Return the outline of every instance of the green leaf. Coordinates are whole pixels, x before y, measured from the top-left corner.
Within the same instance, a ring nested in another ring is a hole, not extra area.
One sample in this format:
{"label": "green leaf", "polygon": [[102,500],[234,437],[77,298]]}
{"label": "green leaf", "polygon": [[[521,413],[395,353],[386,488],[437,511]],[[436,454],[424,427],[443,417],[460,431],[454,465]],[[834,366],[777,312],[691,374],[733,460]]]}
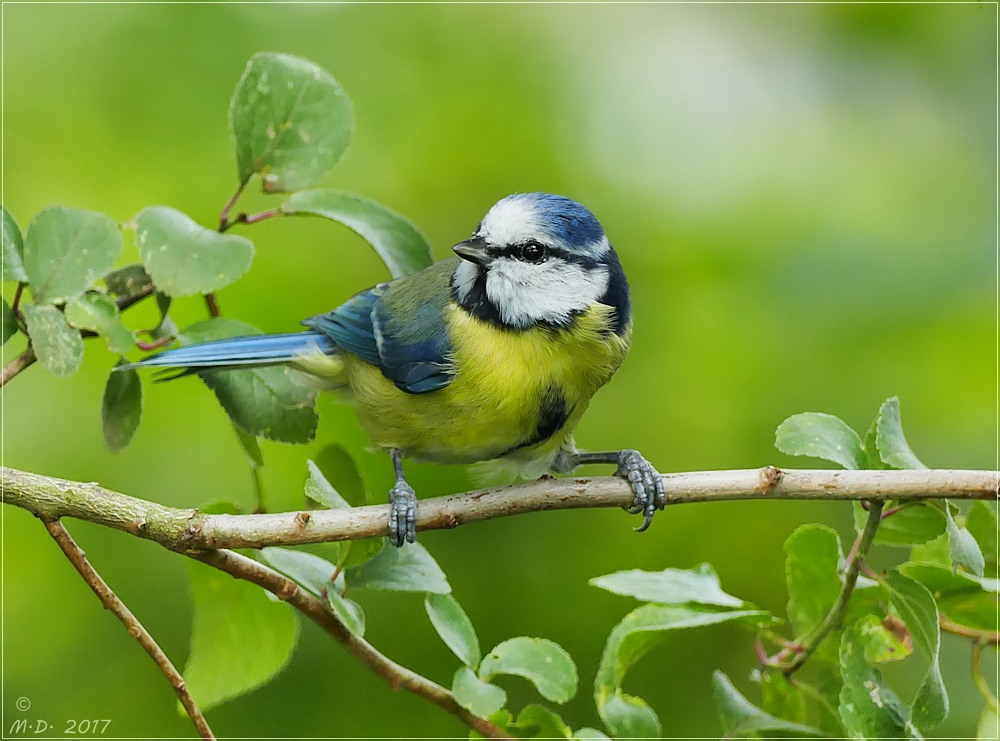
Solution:
{"label": "green leaf", "polygon": [[37,357],[44,368],[55,376],[64,377],[75,373],[82,363],[83,351],[83,340],[79,332],[68,325],[63,314],[56,307],[41,305],[26,305],[22,307],[28,334]]}
{"label": "green leaf", "polygon": [[876,615],[869,614],[857,621],[857,629],[863,644],[865,660],[869,665],[901,660],[912,654],[912,637],[904,623],[894,616],[890,615],[880,620]]}
{"label": "green leaf", "polygon": [[195,295],[215,291],[235,281],[249,269],[254,255],[254,244],[246,238],[205,228],[180,211],[164,206],[153,206],[143,209],[136,217],[136,246],[148,272],[160,291],[171,296]]}
{"label": "green leaf", "polygon": [[[874,542],[878,544],[897,546],[909,546],[930,541],[946,532],[946,519],[942,509],[929,502],[911,502],[901,510],[882,520],[876,532]],[[859,532],[863,529],[867,514],[858,502],[854,502],[853,508],[855,527]],[[886,509],[896,504],[889,502]]]}
{"label": "green leaf", "polygon": [[720,671],[714,671],[713,676],[713,684],[715,703],[727,737],[744,737],[763,732],[774,732],[799,736],[825,736],[824,732],[812,727],[778,718],[753,705],[738,691],[726,675]]}
{"label": "green leaf", "polygon": [[565,703],[576,694],[578,682],[577,670],[572,659],[564,649],[549,639],[522,637],[510,638],[499,644],[483,658],[479,668],[479,676],[486,681],[498,674],[514,675],[524,677],[533,683],[543,697],[557,703]]}
{"label": "green leaf", "polygon": [[975,500],[969,508],[966,518],[966,527],[976,540],[984,557],[985,565],[984,575],[995,578],[997,574],[998,553],[997,540],[998,523],[996,512],[985,502]]}
{"label": "green leaf", "polygon": [[887,466],[897,469],[925,469],[926,467],[915,455],[909,447],[902,430],[898,397],[889,397],[881,406],[876,423],[877,429],[877,437],[876,442],[881,459]]}
{"label": "green leaf", "polygon": [[899,566],[899,571],[924,585],[932,594],[937,603],[939,611],[950,620],[959,624],[979,629],[994,630],[996,625],[998,595],[997,590],[998,584],[996,580],[974,577],[964,572],[954,572],[949,565],[907,562]]}
{"label": "green leaf", "polygon": [[456,671],[452,683],[452,691],[458,704],[480,717],[486,717],[499,710],[504,706],[507,700],[506,692],[501,688],[480,679],[470,668],[463,666]]}
{"label": "green leaf", "polygon": [[116,223],[106,215],[81,209],[53,206],[40,211],[31,222],[24,243],[23,264],[36,304],[55,303],[69,300],[81,294],[108,270],[121,253],[123,245],[122,235]]}
{"label": "green leaf", "polygon": [[335,569],[333,564],[319,556],[303,551],[278,547],[266,547],[259,551],[263,559],[271,566],[305,588],[315,596],[321,597],[332,584],[332,579]]}
{"label": "green leaf", "polygon": [[142,390],[140,378],[134,369],[122,371],[112,370],[105,387],[102,402],[102,429],[105,442],[108,448],[113,451],[119,451],[129,444],[140,423],[142,408]]}
{"label": "green leaf", "polygon": [[429,243],[413,224],[402,216],[380,204],[350,193],[326,189],[295,192],[279,208],[284,215],[309,215],[323,217],[343,224],[367,241],[375,250],[394,278],[416,273],[432,264],[433,259]]}
{"label": "green leaf", "polygon": [[647,604],[632,611],[612,630],[605,647],[595,681],[595,700],[600,716],[614,737],[659,737],[659,722],[655,714],[642,699],[626,695],[621,688],[627,670],[667,635],[667,631],[732,622],[756,624],[773,620],[769,613],[757,610],[741,610],[719,611],[706,607]]}
{"label": "green leaf", "polygon": [[945,533],[925,543],[917,544],[911,548],[909,560],[914,562],[935,563],[946,565],[950,568],[952,561],[950,553],[950,548],[949,539]]}
{"label": "green leaf", "polygon": [[131,298],[146,292],[153,286],[152,279],[142,264],[134,263],[108,273],[103,278],[110,294],[120,298]]}
{"label": "green leaf", "polygon": [[480,658],[480,645],[474,628],[468,617],[454,597],[449,594],[427,593],[425,597],[425,609],[433,626],[444,642],[464,664],[473,669],[478,666]]}
{"label": "green leaf", "polygon": [[122,323],[115,301],[103,293],[89,291],[70,301],[65,308],[65,316],[70,325],[80,329],[93,331],[103,337],[109,349],[116,354],[123,355],[131,349],[134,343],[133,335]]}
{"label": "green leaf", "polygon": [[190,653],[184,674],[188,689],[203,711],[264,684],[283,668],[291,656],[297,639],[298,624],[290,606],[285,602],[270,599],[268,594],[257,586],[196,562],[189,563],[194,613]]}
{"label": "green leaf", "polygon": [[598,706],[599,715],[607,728],[615,738],[661,738],[661,724],[656,714],[646,702],[638,697],[632,696],[618,690]]}
{"label": "green leaf", "polygon": [[689,570],[668,568],[656,573],[635,569],[593,578],[588,583],[616,594],[631,596],[643,601],[665,604],[695,603],[728,607],[742,607],[745,602],[722,591],[718,577],[709,563],[704,563]]}
{"label": "green leaf", "polygon": [[959,527],[955,521],[946,500],[944,506],[951,559],[955,565],[963,567],[980,577],[984,575],[985,559],[977,541],[965,527]]}
{"label": "green leaf", "polygon": [[859,469],[864,467],[865,459],[860,440],[856,432],[837,417],[823,413],[800,413],[787,418],[777,427],[775,445],[778,450],[789,455],[817,457],[836,463],[848,469]]}
{"label": "green leaf", "polygon": [[610,737],[609,737],[597,730],[589,727],[583,727],[573,732],[572,737],[580,741],[585,741],[591,739],[598,741],[611,741]]}
{"label": "green leaf", "polygon": [[847,627],[842,635],[840,648],[841,668],[844,684],[841,689],[839,709],[842,720],[851,738],[895,738],[904,737],[908,726],[907,711],[895,693],[884,683],[880,672],[870,667],[865,659],[866,645],[866,636],[861,632],[859,623]]}
{"label": "green leaf", "polygon": [[4,344],[18,331],[18,327],[15,315],[5,299],[0,299],[0,329],[0,345]]}
{"label": "green leaf", "polygon": [[[315,391],[299,386],[284,366],[214,372],[205,372],[198,374],[214,393],[230,418],[246,432],[256,436],[292,443],[305,443],[313,440],[318,419],[314,409]],[[215,318],[200,322],[185,329],[179,339],[184,345],[240,335],[260,334],[258,330],[250,325],[231,319]]]}
{"label": "green leaf", "polygon": [[292,579],[314,595],[320,597],[333,614],[354,634],[363,637],[366,625],[365,614],[360,604],[342,595],[344,579],[340,574],[334,581],[335,566],[322,557],[307,552],[275,547],[268,547],[260,551],[264,560],[274,568]]}
{"label": "green leaf", "polygon": [[865,460],[864,468],[872,470],[883,470],[889,468],[881,459],[878,448],[877,439],[878,416],[869,427],[867,431],[862,444],[862,448],[864,452]]}
{"label": "green leaf", "polygon": [[246,432],[233,422],[232,426],[236,434],[241,447],[247,457],[247,461],[252,468],[264,468],[264,463],[263,457],[257,437]]}
{"label": "green leaf", "polygon": [[307,460],[309,475],[305,485],[305,495],[314,501],[329,509],[348,509],[352,507],[327,480],[316,464],[311,460]]}
{"label": "green leaf", "polygon": [[796,723],[805,723],[807,718],[807,710],[806,697],[798,685],[793,683],[779,671],[765,670],[760,677],[762,697],[762,709],[768,713],[784,720]]}
{"label": "green leaf", "polygon": [[327,480],[350,506],[359,506],[369,503],[364,483],[356,462],[351,453],[343,446],[339,444],[331,444],[323,447],[313,459],[316,466]]}
{"label": "green leaf", "polygon": [[1000,710],[988,704],[984,708],[980,716],[977,726],[976,739],[979,741],[985,741],[989,740],[996,741],[1000,736]]}
{"label": "green leaf", "polygon": [[558,739],[563,738],[569,739],[574,738],[571,729],[559,715],[546,707],[536,704],[530,704],[523,708],[519,714],[516,722],[508,729],[518,738]]}
{"label": "green leaf", "polygon": [[817,524],[799,526],[785,542],[784,549],[786,553],[785,572],[789,595],[787,610],[790,622],[797,636],[806,635],[820,624],[836,601],[841,589],[841,583],[838,570],[842,555],[839,537],[831,528]]}
{"label": "green leaf", "polygon": [[408,544],[400,548],[389,546],[386,542],[382,549],[370,560],[363,564],[345,569],[346,584],[351,588],[364,588],[394,591],[420,591],[440,593],[449,593],[451,589],[443,571],[427,550],[419,543]]}
{"label": "green leaf", "polygon": [[0,207],[0,242],[2,242],[2,281],[27,281],[28,279],[23,267],[23,243],[20,231],[14,219],[5,208]]}
{"label": "green leaf", "polygon": [[338,588],[328,588],[325,595],[326,604],[340,621],[346,625],[351,632],[360,637],[364,636],[366,625],[365,615],[362,607],[356,602],[344,596]]}
{"label": "green leaf", "polygon": [[930,660],[930,665],[913,701],[910,716],[917,728],[925,728],[935,726],[945,719],[949,711],[949,701],[943,682],[939,664],[940,632],[938,611],[933,597],[925,586],[898,571],[887,572],[884,581],[894,606],[912,635],[914,642]]}
{"label": "green leaf", "polygon": [[338,82],[327,72],[311,61],[284,54],[260,51],[250,59],[230,101],[229,120],[235,142],[240,183],[245,184],[253,173],[260,173],[264,192],[273,193],[299,190],[313,186],[333,167],[347,149],[353,129],[350,101]]}

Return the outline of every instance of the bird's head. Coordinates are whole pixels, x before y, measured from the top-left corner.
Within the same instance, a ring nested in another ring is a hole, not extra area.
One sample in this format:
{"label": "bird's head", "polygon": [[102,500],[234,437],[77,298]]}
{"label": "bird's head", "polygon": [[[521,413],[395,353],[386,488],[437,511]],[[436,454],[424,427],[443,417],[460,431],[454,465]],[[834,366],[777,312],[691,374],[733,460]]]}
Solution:
{"label": "bird's head", "polygon": [[587,208],[566,197],[542,193],[512,194],[493,205],[471,238],[454,246],[454,250],[462,259],[451,278],[455,299],[470,312],[495,324],[514,329],[526,329],[534,326],[567,327],[577,315],[596,303],[604,303],[616,309],[616,324],[624,325],[629,319],[628,285],[618,259],[599,222]]}

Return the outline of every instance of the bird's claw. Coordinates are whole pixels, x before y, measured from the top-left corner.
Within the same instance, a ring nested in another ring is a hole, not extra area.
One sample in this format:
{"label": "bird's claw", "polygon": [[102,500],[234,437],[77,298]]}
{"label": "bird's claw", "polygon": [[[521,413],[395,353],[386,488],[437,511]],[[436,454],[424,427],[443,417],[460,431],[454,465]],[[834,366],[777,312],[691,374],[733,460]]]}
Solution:
{"label": "bird's claw", "polygon": [[632,514],[644,513],[644,523],[634,530],[638,532],[646,531],[656,510],[662,510],[665,505],[665,493],[661,476],[656,470],[637,450],[621,450],[616,475],[620,476],[628,482],[633,492],[633,503],[624,509]]}
{"label": "bird's claw", "polygon": [[389,519],[389,539],[391,544],[396,547],[401,547],[404,542],[414,543],[415,539],[417,501],[414,491],[405,480],[399,479],[389,493],[390,514]]}

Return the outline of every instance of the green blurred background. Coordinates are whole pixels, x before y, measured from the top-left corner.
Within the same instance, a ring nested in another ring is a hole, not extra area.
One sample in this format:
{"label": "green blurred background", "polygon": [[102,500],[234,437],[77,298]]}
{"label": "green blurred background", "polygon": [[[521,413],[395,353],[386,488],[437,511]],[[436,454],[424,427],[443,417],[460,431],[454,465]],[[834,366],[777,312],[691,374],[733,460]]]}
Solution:
{"label": "green blurred background", "polygon": [[[236,183],[227,124],[227,102],[249,56],[262,49],[311,58],[338,77],[355,103],[356,133],[350,150],[325,183],[375,199],[409,216],[428,236],[439,259],[472,230],[490,203],[511,192],[545,190],[578,198],[601,218],[632,282],[636,321],[633,352],[612,383],[597,395],[576,436],[584,449],[637,447],[665,472],[797,464],[773,450],[773,429],[796,411],[831,411],[863,432],[886,396],[898,394],[912,448],[932,467],[994,468],[996,464],[996,5],[957,5],[7,5],[3,9],[3,201],[24,230],[34,213],[53,202],[99,210],[124,223],[147,204],[171,204],[211,227]],[[607,633],[635,604],[586,585],[589,578],[624,568],[662,569],[713,562],[727,590],[781,614],[785,605],[782,541],[801,522],[824,521],[851,537],[847,504],[736,502],[677,507],[659,515],[649,533],[634,535],[635,518],[614,510],[541,513],[420,535],[448,574],[485,647],[522,633],[556,640],[578,660],[582,689],[564,713],[574,726],[599,725],[589,690]],[[9,725],[19,696],[61,733],[67,718],[111,718],[114,736],[187,736],[194,732],[153,663],[97,601],[30,515],[3,507],[3,714]],[[117,456],[106,451],[100,435],[99,400],[113,357],[92,341],[81,373],[61,381],[35,366],[3,390],[3,464],[105,486],[163,503],[190,507],[218,497],[250,504],[250,475],[228,422],[208,390],[195,380],[146,387],[144,420],[131,446]],[[436,707],[385,685],[311,625],[304,625],[295,658],[271,684],[208,713],[215,731],[224,736],[457,736],[467,730]],[[326,222],[288,219],[238,229],[258,245],[250,274],[219,294],[223,312],[269,331],[288,331],[387,275],[376,256],[349,232]],[[675,634],[631,671],[625,687],[652,703],[670,736],[720,734],[711,699],[711,671],[720,667],[753,699],[751,638],[736,628]],[[190,605],[184,560],[149,543],[80,522],[68,525],[93,562],[180,666],[188,652]],[[371,454],[349,408],[324,398],[317,442],[305,447],[264,444],[269,508],[301,507],[306,459],[335,440],[350,448],[379,499],[392,483],[388,459]],[[370,639],[389,656],[447,685],[457,662],[431,631],[417,595],[365,594]],[[968,675],[968,643],[946,635],[944,668],[954,712],[938,734],[971,736],[982,702]],[[474,487],[466,469],[413,465],[410,480],[424,497]],[[175,302],[180,326],[205,316],[200,300]],[[531,697],[523,682],[506,682],[516,708]],[[152,308],[129,313],[133,328],[148,323]],[[274,204],[256,193],[241,203],[250,210]],[[915,687],[915,670],[900,673],[903,693]],[[23,348],[22,337],[3,348],[8,360]],[[128,235],[123,264],[137,255]]]}

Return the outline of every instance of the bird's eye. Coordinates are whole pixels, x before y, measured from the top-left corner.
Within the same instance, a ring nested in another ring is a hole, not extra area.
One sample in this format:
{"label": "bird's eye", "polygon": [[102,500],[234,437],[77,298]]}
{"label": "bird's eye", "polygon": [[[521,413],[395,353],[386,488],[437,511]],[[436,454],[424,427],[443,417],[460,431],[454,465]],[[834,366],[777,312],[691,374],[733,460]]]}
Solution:
{"label": "bird's eye", "polygon": [[527,242],[521,249],[521,258],[525,261],[533,263],[537,263],[543,261],[546,256],[546,249],[541,245],[535,242]]}

